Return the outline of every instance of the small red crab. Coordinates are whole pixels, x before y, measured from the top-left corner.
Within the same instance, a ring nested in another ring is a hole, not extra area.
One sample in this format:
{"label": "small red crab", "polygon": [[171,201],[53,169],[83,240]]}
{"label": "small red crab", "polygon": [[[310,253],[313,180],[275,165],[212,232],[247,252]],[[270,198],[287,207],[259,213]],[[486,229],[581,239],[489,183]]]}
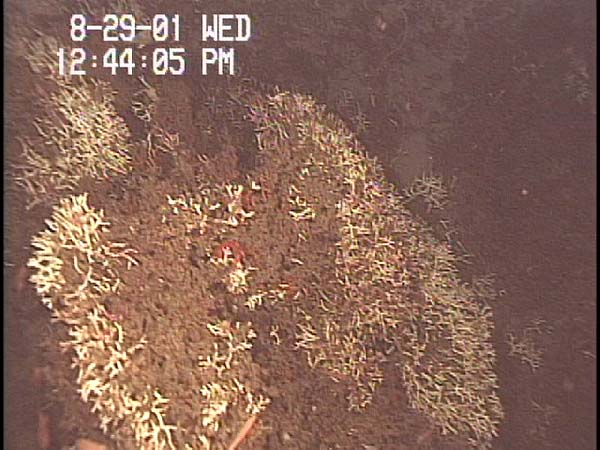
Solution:
{"label": "small red crab", "polygon": [[230,240],[226,241],[219,246],[217,253],[218,259],[227,259],[231,256],[236,264],[243,264],[246,255],[242,245],[236,240]]}

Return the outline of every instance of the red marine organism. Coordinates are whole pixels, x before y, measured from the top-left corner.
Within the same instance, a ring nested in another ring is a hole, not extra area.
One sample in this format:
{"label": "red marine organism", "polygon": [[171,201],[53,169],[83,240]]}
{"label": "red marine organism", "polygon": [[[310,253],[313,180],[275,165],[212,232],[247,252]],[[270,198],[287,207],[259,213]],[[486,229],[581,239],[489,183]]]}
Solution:
{"label": "red marine organism", "polygon": [[217,257],[224,260],[229,258],[229,257],[233,258],[236,264],[243,264],[246,255],[244,249],[242,245],[239,241],[235,240],[229,240],[222,243],[219,247],[217,253]]}

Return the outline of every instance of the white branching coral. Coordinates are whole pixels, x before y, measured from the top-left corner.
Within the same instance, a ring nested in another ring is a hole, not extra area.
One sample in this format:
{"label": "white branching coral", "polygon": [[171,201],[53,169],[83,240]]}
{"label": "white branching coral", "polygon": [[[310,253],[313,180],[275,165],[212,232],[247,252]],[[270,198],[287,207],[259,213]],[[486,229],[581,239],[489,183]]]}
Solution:
{"label": "white branching coral", "polygon": [[91,404],[91,410],[99,417],[102,430],[116,437],[124,438],[132,432],[137,447],[151,449],[175,448],[171,436],[175,426],[166,424],[164,413],[167,400],[161,397],[159,392],[149,387],[141,399],[134,398],[132,390],[121,382],[120,377],[131,363],[131,356],[145,347],[147,341],[142,337],[136,343],[118,321],[108,313],[104,304],[107,295],[117,293],[120,282],[118,265],[122,263],[129,265],[137,263],[132,255],[133,251],[122,244],[109,241],[106,236],[109,226],[102,210],[98,211],[88,205],[88,194],[63,198],[55,207],[51,218],[46,221],[47,228],[31,239],[34,252],[27,265],[35,270],[31,278],[44,304],[53,311],[53,320],[61,322],[68,326],[68,339],[60,343],[62,350],[72,355],[72,366],[77,372],[78,393],[84,402]]}
{"label": "white branching coral", "polygon": [[82,176],[105,177],[115,173],[126,173],[129,169],[131,135],[123,119],[116,111],[114,104],[116,93],[107,82],[91,80],[78,86],[64,86],[49,98],[49,116],[37,119],[37,129],[45,144],[56,146],[67,166],[72,168]]}
{"label": "white branching coral", "polygon": [[252,416],[264,410],[271,400],[259,394],[253,393],[242,381],[241,375],[237,373],[247,352],[252,348],[252,340],[256,338],[256,333],[251,327],[251,323],[242,324],[238,322],[232,324],[226,321],[221,321],[207,324],[207,328],[214,338],[212,354],[199,357],[199,366],[204,370],[213,370],[216,376],[212,380],[201,387],[201,392],[206,402],[201,406],[202,418],[202,426],[206,428],[206,434],[201,435],[201,441],[210,442],[209,435],[216,433],[219,429],[227,412],[236,405],[245,405],[244,412]]}
{"label": "white branching coral", "polygon": [[66,47],[56,37],[40,34],[31,40],[24,39],[17,44],[24,49],[23,54],[29,65],[31,70],[34,74],[44,75],[48,79],[54,82],[58,85],[65,85],[71,83],[73,78],[70,74],[68,70],[60,71],[58,52]]}
{"label": "white branching coral", "polygon": [[66,193],[74,191],[84,176],[102,180],[115,175],[127,173],[130,169],[132,145],[130,132],[123,119],[117,112],[114,105],[115,93],[107,82],[93,80],[87,81],[80,80],[77,84],[64,82],[49,98],[43,99],[43,114],[33,122],[38,134],[22,141],[22,158],[13,165],[14,177],[17,183],[23,187],[28,197],[29,208],[43,201],[54,201]]}
{"label": "white branching coral", "polygon": [[[35,270],[30,279],[34,285],[44,305],[53,310],[56,302],[65,303],[70,299],[90,290],[100,291],[113,289],[105,275],[111,271],[103,267],[101,262],[106,256],[109,248],[102,239],[102,233],[109,224],[103,220],[103,211],[96,211],[87,205],[88,194],[63,198],[55,208],[52,217],[46,221],[47,228],[32,238],[33,256],[29,259],[28,266]],[[70,288],[76,285],[76,289],[65,292],[63,289],[69,276]],[[68,271],[65,265],[70,266]],[[94,274],[94,265],[97,270]]]}
{"label": "white branching coral", "polygon": [[[497,377],[494,371],[495,353],[490,338],[493,325],[490,309],[479,292],[460,280],[454,255],[448,245],[435,239],[432,232],[405,208],[406,197],[422,196],[430,208],[442,208],[447,200],[447,192],[440,177],[422,177],[403,198],[384,178],[382,168],[365,154],[355,137],[341,121],[305,96],[288,93],[279,93],[266,99],[259,98],[250,108],[258,133],[259,149],[275,168],[270,170],[297,174],[288,178],[289,214],[297,224],[299,243],[310,240],[315,230],[328,229],[331,221],[320,217],[334,207],[337,229],[334,268],[338,286],[327,291],[304,288],[313,295],[304,294],[292,304],[297,317],[296,348],[305,351],[310,367],[325,369],[335,381],[349,380],[352,388],[348,397],[350,408],[360,410],[366,407],[383,378],[382,366],[386,360],[386,352],[400,349],[404,357],[404,381],[410,405],[428,415],[443,433],[461,434],[477,446],[487,446],[495,435],[504,414],[497,393]],[[253,308],[264,299],[251,297],[247,304]]]}

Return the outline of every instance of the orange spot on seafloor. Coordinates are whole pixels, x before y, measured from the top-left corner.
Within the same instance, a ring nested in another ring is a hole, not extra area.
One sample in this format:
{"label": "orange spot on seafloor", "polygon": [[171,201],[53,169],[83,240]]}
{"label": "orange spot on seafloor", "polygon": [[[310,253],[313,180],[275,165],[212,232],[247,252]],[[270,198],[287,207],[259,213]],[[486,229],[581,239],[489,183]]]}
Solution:
{"label": "orange spot on seafloor", "polygon": [[35,367],[33,370],[32,378],[32,382],[35,387],[39,388],[44,386],[48,380],[48,368],[46,367]]}
{"label": "orange spot on seafloor", "polygon": [[50,416],[45,412],[39,412],[38,415],[38,431],[37,429],[38,445],[40,450],[49,450],[52,445],[52,434]]}
{"label": "orange spot on seafloor", "polygon": [[19,294],[23,292],[27,283],[29,271],[27,265],[22,265],[17,271],[15,275],[15,283],[14,285],[16,290]]}
{"label": "orange spot on seafloor", "polygon": [[78,440],[76,444],[76,448],[80,450],[108,450],[107,446],[99,442],[93,441],[89,439],[83,439],[83,438]]}

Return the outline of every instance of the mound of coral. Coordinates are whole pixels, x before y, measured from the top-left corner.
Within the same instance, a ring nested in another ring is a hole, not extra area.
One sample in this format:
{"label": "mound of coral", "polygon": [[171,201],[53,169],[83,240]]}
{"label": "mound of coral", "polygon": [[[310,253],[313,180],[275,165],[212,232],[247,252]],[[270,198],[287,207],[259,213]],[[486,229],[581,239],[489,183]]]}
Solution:
{"label": "mound of coral", "polygon": [[[365,154],[364,149],[344,124],[309,97],[291,93],[260,94],[253,89],[243,89],[235,95],[255,133],[256,166],[245,175],[222,181],[214,175],[221,161],[190,158],[190,149],[166,148],[181,167],[194,160],[194,175],[183,180],[158,175],[147,166],[133,167],[126,191],[118,195],[74,194],[60,199],[47,223],[47,228],[31,240],[35,250],[29,264],[35,271],[31,279],[56,324],[54,337],[76,371],[77,396],[87,405],[104,433],[124,448],[226,448],[242,427],[269,407],[270,366],[255,362],[253,344],[258,339],[264,348],[284,346],[303,356],[311,369],[345,387],[348,409],[361,412],[369,406],[385,378],[385,367],[392,356],[400,355],[404,386],[411,406],[428,416],[443,434],[461,435],[475,446],[489,446],[504,415],[497,394],[491,312],[480,292],[460,279],[453,251],[405,207],[405,200],[384,178],[381,166]],[[96,158],[94,175],[107,167],[97,148],[86,147]],[[269,313],[269,322],[254,320],[258,311]],[[69,389],[65,370],[60,392]],[[46,183],[46,172],[30,176]]]}

